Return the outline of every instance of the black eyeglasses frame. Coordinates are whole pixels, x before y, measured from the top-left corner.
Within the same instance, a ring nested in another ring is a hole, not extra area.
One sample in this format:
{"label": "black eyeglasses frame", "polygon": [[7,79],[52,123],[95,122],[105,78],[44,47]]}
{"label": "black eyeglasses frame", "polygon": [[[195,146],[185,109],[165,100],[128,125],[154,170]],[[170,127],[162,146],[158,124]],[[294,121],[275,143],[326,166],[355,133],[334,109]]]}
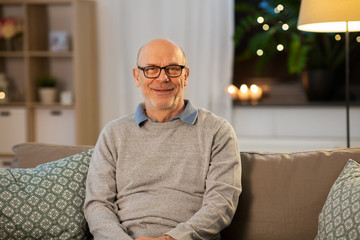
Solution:
{"label": "black eyeglasses frame", "polygon": [[[166,75],[169,77],[173,78],[181,76],[182,72],[182,70],[187,66],[182,65],[170,64],[172,65],[163,66],[165,67],[153,66],[148,66],[144,67],[138,66],[136,67],[140,70],[142,70],[145,77],[151,79],[158,78],[160,76],[162,68],[163,69],[164,69]],[[145,75],[145,69],[148,67],[156,67],[160,69],[158,76],[154,77],[149,77]],[[176,66],[181,68],[181,70],[179,74],[180,75],[174,76],[169,76],[166,70],[167,67],[171,67],[172,66]]]}

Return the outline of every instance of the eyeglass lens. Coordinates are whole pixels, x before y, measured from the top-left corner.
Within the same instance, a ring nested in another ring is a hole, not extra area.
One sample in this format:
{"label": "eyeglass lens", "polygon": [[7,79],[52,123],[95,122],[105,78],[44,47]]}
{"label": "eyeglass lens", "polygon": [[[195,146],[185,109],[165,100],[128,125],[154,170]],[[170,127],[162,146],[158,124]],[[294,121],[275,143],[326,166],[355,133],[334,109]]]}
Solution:
{"label": "eyeglass lens", "polygon": [[144,68],[144,70],[143,70],[146,77],[155,78],[159,76],[161,71],[161,69],[164,69],[167,76],[172,77],[177,77],[181,75],[182,71],[182,67],[177,65],[171,65],[169,66],[163,67],[163,68],[156,66],[149,66]]}

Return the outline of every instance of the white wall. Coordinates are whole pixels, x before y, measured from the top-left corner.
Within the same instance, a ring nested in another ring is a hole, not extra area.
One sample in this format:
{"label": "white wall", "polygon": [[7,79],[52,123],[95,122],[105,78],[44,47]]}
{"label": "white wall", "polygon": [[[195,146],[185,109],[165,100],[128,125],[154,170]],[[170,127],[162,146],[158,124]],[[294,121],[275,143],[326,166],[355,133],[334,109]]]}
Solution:
{"label": "white wall", "polygon": [[[233,124],[238,137],[240,149],[242,151],[279,152],[286,152],[336,148],[346,148],[346,113],[345,107],[339,106],[330,107],[322,106],[281,107],[263,106],[234,106]],[[360,146],[360,107],[351,107],[350,112],[350,125],[351,147],[356,147]]]}
{"label": "white wall", "polygon": [[109,121],[134,112],[138,104],[143,100],[139,89],[135,87],[131,69],[136,66],[136,57],[138,49],[147,42],[155,38],[168,38],[179,44],[185,50],[190,70],[189,83],[185,90],[185,97],[190,99],[195,106],[206,108],[219,115],[228,118],[231,114],[231,100],[223,90],[231,83],[232,77],[234,19],[233,0],[150,0],[96,0],[97,4],[99,57],[99,85],[100,107],[100,129]]}

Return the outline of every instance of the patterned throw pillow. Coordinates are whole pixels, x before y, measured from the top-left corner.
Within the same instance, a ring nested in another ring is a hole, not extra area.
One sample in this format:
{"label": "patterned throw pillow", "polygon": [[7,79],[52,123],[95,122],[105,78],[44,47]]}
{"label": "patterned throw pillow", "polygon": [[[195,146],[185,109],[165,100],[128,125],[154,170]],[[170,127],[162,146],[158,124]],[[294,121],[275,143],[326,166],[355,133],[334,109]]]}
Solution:
{"label": "patterned throw pillow", "polygon": [[319,216],[318,234],[315,240],[336,240],[345,240],[360,239],[360,164],[350,159],[335,182],[330,191],[324,206]]}
{"label": "patterned throw pillow", "polygon": [[85,194],[85,182],[89,163],[93,149],[56,161],[40,165],[35,168],[29,169],[0,169],[0,239],[87,239],[90,235],[87,223],[84,217],[83,210],[83,205]]}

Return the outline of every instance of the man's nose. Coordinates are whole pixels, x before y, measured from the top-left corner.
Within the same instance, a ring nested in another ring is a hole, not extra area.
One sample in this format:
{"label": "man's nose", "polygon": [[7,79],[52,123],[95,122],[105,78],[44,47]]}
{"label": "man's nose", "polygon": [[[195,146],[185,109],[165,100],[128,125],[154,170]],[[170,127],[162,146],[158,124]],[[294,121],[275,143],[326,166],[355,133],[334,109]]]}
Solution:
{"label": "man's nose", "polygon": [[159,80],[164,81],[169,81],[169,78],[166,74],[165,69],[160,69],[160,74],[158,78]]}

